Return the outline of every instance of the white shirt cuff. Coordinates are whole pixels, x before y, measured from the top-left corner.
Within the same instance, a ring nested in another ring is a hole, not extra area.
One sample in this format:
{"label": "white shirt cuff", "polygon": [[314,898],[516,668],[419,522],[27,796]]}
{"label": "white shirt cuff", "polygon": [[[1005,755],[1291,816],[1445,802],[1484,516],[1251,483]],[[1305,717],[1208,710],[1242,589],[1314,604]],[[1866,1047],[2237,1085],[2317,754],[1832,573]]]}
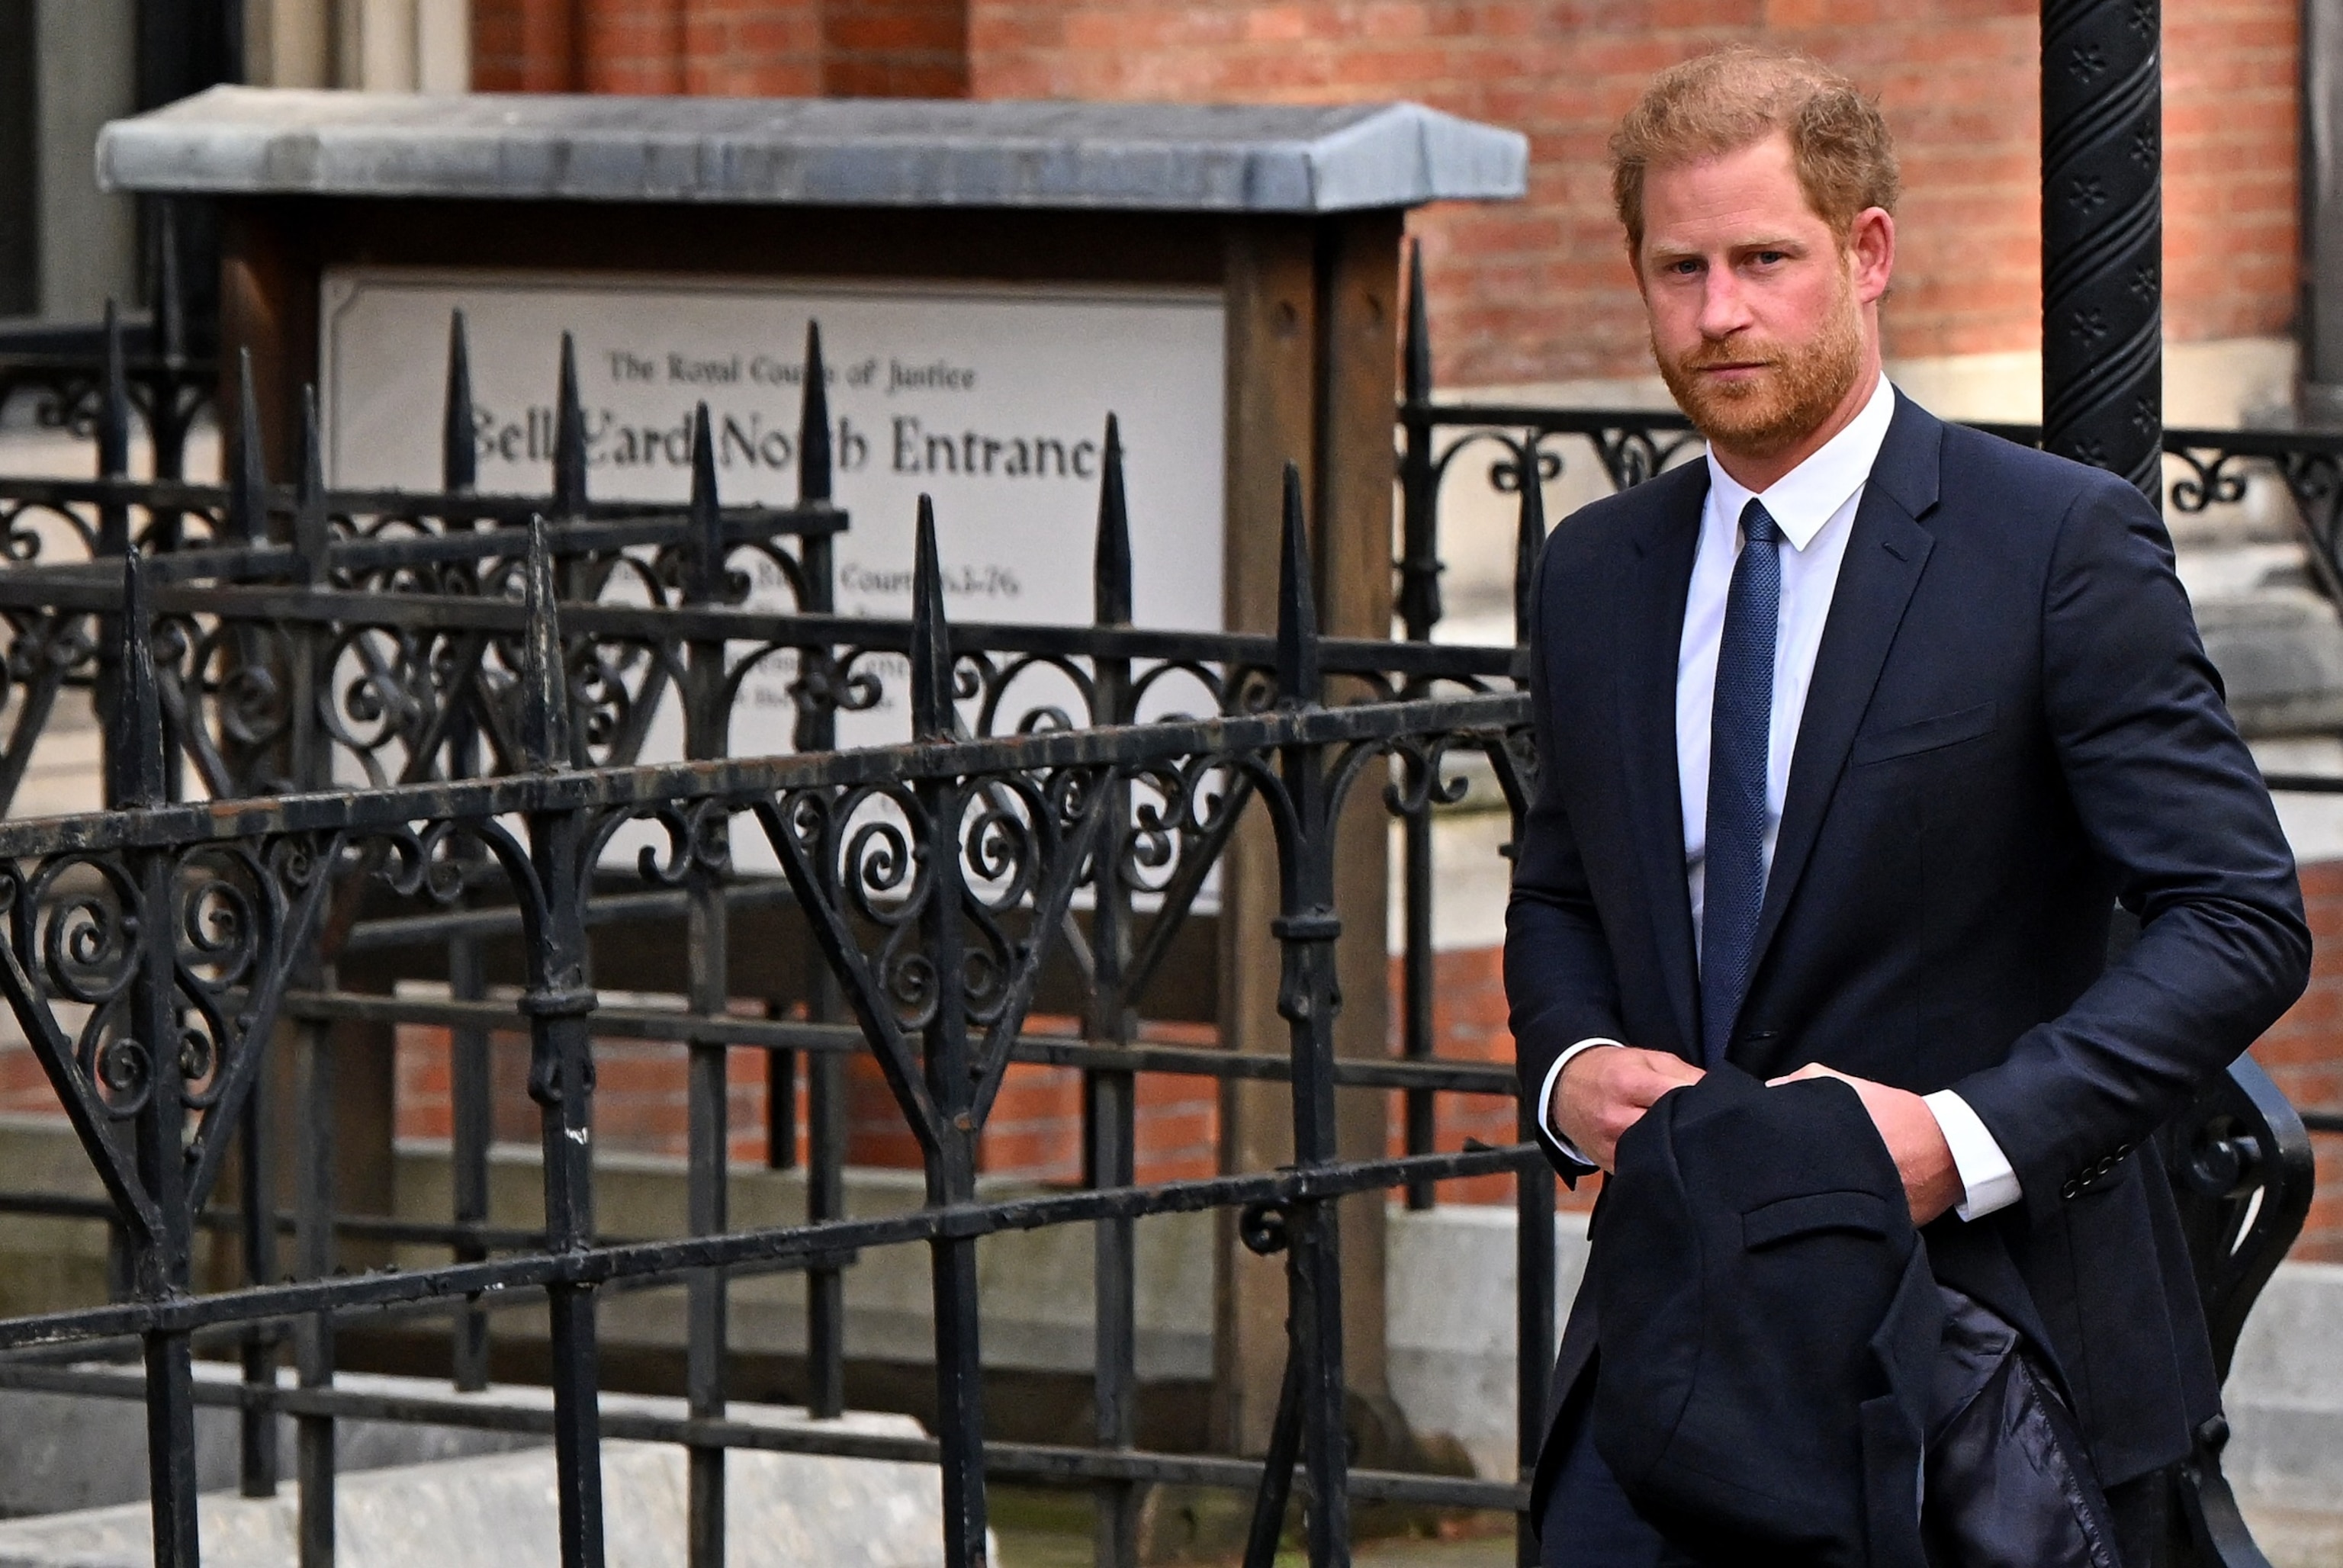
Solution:
{"label": "white shirt cuff", "polygon": [[1954,1211],[1963,1221],[1973,1221],[2016,1203],[2023,1196],[2018,1177],[2004,1151],[1975,1111],[1955,1091],[1944,1091],[1924,1096],[1924,1103],[1934,1116],[1950,1151],[1965,1192],[1965,1200]]}
{"label": "white shirt cuff", "polygon": [[1624,1042],[1603,1037],[1590,1037],[1569,1045],[1557,1058],[1542,1081],[1537,1101],[1541,1121],[1564,1155],[1578,1163],[1594,1168],[1595,1162],[1586,1158],[1562,1132],[1554,1118],[1554,1094],[1563,1071],[1574,1058],[1590,1049],[1600,1046],[1624,1046]]}

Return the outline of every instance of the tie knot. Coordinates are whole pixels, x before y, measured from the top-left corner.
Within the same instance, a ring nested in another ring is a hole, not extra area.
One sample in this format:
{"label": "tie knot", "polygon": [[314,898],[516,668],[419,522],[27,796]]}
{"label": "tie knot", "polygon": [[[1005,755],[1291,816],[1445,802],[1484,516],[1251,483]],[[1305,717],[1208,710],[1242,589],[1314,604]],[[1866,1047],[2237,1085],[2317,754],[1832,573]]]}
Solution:
{"label": "tie knot", "polygon": [[1753,498],[1745,505],[1740,522],[1745,539],[1752,544],[1773,545],[1779,538],[1778,526],[1758,498]]}

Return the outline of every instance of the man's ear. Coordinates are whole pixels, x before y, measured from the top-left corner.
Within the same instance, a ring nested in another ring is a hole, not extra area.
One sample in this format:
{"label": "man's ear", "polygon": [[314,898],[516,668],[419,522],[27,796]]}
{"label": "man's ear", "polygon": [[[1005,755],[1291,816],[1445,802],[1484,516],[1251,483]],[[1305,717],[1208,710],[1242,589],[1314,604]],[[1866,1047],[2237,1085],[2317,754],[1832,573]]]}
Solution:
{"label": "man's ear", "polygon": [[1858,301],[1866,304],[1875,303],[1887,293],[1891,282],[1896,251],[1895,219],[1886,210],[1874,206],[1856,215],[1849,227],[1846,246],[1852,268],[1852,279]]}

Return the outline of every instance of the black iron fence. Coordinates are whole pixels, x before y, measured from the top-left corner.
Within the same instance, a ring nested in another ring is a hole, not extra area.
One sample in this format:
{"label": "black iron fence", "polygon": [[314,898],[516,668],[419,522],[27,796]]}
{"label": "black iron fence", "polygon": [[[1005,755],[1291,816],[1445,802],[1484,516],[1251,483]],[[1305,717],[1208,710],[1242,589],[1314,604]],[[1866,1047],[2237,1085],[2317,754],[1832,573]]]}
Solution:
{"label": "black iron fence", "polygon": [[[930,1459],[942,1467],[947,1561],[981,1560],[986,1473],[1093,1488],[1106,1561],[1132,1561],[1140,1490],[1164,1482],[1258,1489],[1252,1561],[1275,1549],[1297,1465],[1314,1562],[1344,1557],[1351,1496],[1516,1509],[1515,1483],[1352,1470],[1345,1452],[1336,1198],[1444,1178],[1515,1171],[1522,1185],[1525,1367],[1541,1367],[1553,1329],[1552,1178],[1528,1145],[1366,1161],[1336,1158],[1336,1091],[1513,1093],[1503,1065],[1334,1060],[1337,830],[1344,812],[1420,817],[1461,789],[1450,761],[1472,752],[1518,806],[1526,755],[1510,648],[1435,649],[1316,635],[1298,486],[1289,486],[1280,630],[1272,637],[1134,629],[1120,453],[1109,425],[1099,518],[1094,625],[948,628],[927,516],[910,620],[831,615],[828,546],[846,520],[829,501],[819,341],[809,344],[797,508],[721,509],[703,416],[687,508],[607,507],[586,500],[582,417],[565,351],[553,494],[518,501],[470,493],[468,392],[459,323],[450,357],[446,492],[426,496],[328,492],[313,427],[293,486],[270,487],[250,447],[218,488],[122,478],[130,407],[120,334],[110,334],[94,422],[101,478],[0,484],[15,566],[0,582],[21,706],[0,763],[12,788],[63,693],[86,691],[105,726],[107,813],[12,825],[4,860],[14,943],[0,983],[106,1190],[101,1204],[17,1192],[0,1208],[104,1213],[119,1235],[116,1302],[0,1326],[0,1383],[144,1397],[158,1562],[195,1562],[193,1407],[231,1394],[244,1412],[246,1490],[274,1486],[276,1416],[297,1418],[304,1561],[332,1559],[333,1420],[359,1415],[553,1432],[566,1562],[600,1561],[594,1306],[599,1292],[681,1282],[689,1292],[688,1416],[612,1425],[690,1448],[692,1560],[721,1562],[728,1446]],[[1212,1207],[1241,1209],[1247,1245],[1288,1257],[1289,1367],[1267,1461],[1144,1452],[1136,1446],[1136,1218]],[[932,1441],[727,1422],[726,1283],[773,1270],[808,1274],[812,1411],[842,1407],[841,1271],[861,1249],[916,1240],[933,1252],[938,1418]],[[983,1442],[973,1247],[985,1233],[1079,1221],[1097,1227],[1096,1447]],[[444,1226],[340,1214],[333,1195],[331,1025],[353,1018],[455,1026],[457,1211]],[[1167,958],[1248,819],[1271,842],[1286,1050],[1178,1050],[1137,1040]],[[689,1046],[689,1237],[609,1245],[593,1224],[591,1039],[611,1030]],[[336,1328],[387,1311],[450,1318],[458,1389],[485,1381],[488,1307],[527,1292],[550,1305],[555,1405],[381,1400],[333,1390]],[[1134,1185],[1134,1081],[1141,1071],[1292,1083],[1293,1163],[1210,1181]],[[811,1064],[808,1223],[743,1232],[726,1221],[725,1057],[735,1049]],[[518,1235],[486,1225],[487,1032],[510,1008],[488,1001],[485,943],[517,932],[544,1149],[545,1227]],[[1083,1071],[1089,1190],[1006,1203],[977,1201],[975,1151],[1007,1065],[1023,1060]],[[930,1206],[896,1221],[844,1220],[840,1061],[870,1052],[921,1148]],[[681,917],[693,960],[676,1008],[601,1011],[590,985],[594,930]],[[756,1020],[729,1008],[727,928],[782,908],[813,955],[802,984]],[[273,1039],[295,1059],[293,1260],[280,1264],[262,1063]],[[728,759],[730,720],[749,679],[779,667],[798,705],[795,756]],[[439,1003],[337,985],[351,953],[396,945],[443,951],[452,995]],[[446,1268],[336,1278],[337,1238],[393,1236],[449,1246]],[[836,716],[900,699],[910,745],[836,751]],[[193,1238],[207,1223],[238,1234],[245,1288],[196,1292]],[[1053,968],[1087,996],[1079,1035],[1031,1032],[1025,1014]],[[193,1380],[196,1344],[241,1347],[246,1379],[231,1392]],[[747,607],[745,565],[771,566],[790,588],[786,609]],[[683,758],[642,763],[655,713],[680,715]],[[132,1339],[145,1358],[136,1375],[62,1364]],[[731,847],[751,839],[779,874],[744,874]],[[278,1343],[291,1337],[297,1385],[278,1386]],[[212,1201],[233,1170],[236,1211]]]}
{"label": "black iron fence", "polygon": [[[1517,1187],[1519,1421],[1524,1468],[1538,1434],[1554,1323],[1554,1181],[1532,1145],[1434,1149],[1436,1095],[1513,1096],[1511,1070],[1433,1050],[1432,815],[1480,778],[1517,814],[1532,769],[1513,648],[1434,645],[1443,427],[1486,427],[1503,444],[1523,568],[1542,537],[1548,436],[1588,436],[1615,484],[1648,476],[1688,437],[1672,418],[1434,405],[1419,307],[1402,417],[1401,642],[1318,636],[1299,488],[1289,482],[1275,636],[1132,628],[1128,508],[1111,424],[1099,500],[1093,621],[1059,627],[950,626],[925,512],[910,618],[834,615],[829,552],[848,519],[830,501],[820,339],[809,341],[795,507],[723,508],[703,417],[684,508],[590,501],[581,410],[565,351],[551,492],[533,498],[476,494],[462,326],[452,332],[441,491],[338,493],[322,483],[314,425],[285,487],[244,447],[221,487],[126,479],[133,378],[122,334],[106,334],[90,418],[101,472],[93,481],[0,481],[0,608],[18,709],[0,754],[0,797],[11,796],[61,699],[85,695],[104,730],[106,812],[0,825],[0,985],[105,1188],[102,1200],[0,1194],[0,1210],[104,1218],[117,1236],[115,1301],[0,1325],[0,1384],[145,1400],[157,1562],[195,1563],[194,1408],[215,1400],[242,1412],[244,1489],[277,1486],[277,1418],[294,1417],[304,1563],[333,1560],[334,1423],[363,1417],[551,1433],[566,1563],[601,1562],[598,1443],[607,1432],[688,1449],[691,1561],[724,1560],[726,1452],[739,1447],[932,1462],[941,1468],[946,1561],[982,1560],[988,1475],[1088,1489],[1097,1503],[1101,1563],[1132,1563],[1142,1490],[1172,1483],[1252,1492],[1249,1565],[1270,1561],[1297,1487],[1312,1564],[1347,1562],[1351,1499],[1521,1510],[1519,1483],[1355,1468],[1347,1454],[1337,1202],[1396,1188],[1422,1205],[1441,1179],[1511,1172]],[[1233,1209],[1246,1246],[1286,1259],[1289,1353],[1269,1451],[1258,1459],[1150,1452],[1137,1442],[1137,1219]],[[729,1420],[729,1283],[763,1272],[807,1279],[809,1408],[832,1417],[844,1408],[843,1272],[865,1249],[917,1241],[931,1252],[937,1422],[923,1440]],[[986,1440],[974,1255],[982,1236],[1065,1222],[1094,1226],[1093,1442],[1080,1447]],[[2244,1067],[2167,1134],[2223,1355],[2309,1202],[2308,1149],[2268,1083]],[[447,1027],[454,1062],[453,1211],[445,1224],[345,1212],[334,1191],[335,1028],[354,1021]],[[679,1040],[689,1055],[687,1233],[618,1242],[595,1225],[592,1041],[611,1035]],[[1276,958],[1282,1050],[1238,1034],[1208,1050],[1144,1042],[1175,949],[1249,832],[1273,912],[1252,937]],[[1292,1163],[1187,1182],[1135,1182],[1136,1081],[1145,1072],[1290,1084]],[[548,1304],[554,1402],[394,1397],[336,1387],[337,1332],[402,1314],[445,1321],[458,1391],[486,1386],[492,1305]],[[1336,896],[1342,835],[1395,819],[1403,845],[1401,1056],[1366,1060],[1334,1051],[1341,944],[1383,944]],[[804,1223],[742,1230],[728,1213],[726,1063],[733,1050],[762,1053],[778,1099],[803,1062],[809,1135]],[[979,1198],[975,1152],[1010,1063],[1082,1072],[1084,1186],[1001,1202]],[[608,1292],[683,1286],[688,1413],[672,1419],[599,1412],[596,1303]],[[489,1030],[513,1020],[493,981],[518,987],[541,1135],[542,1228],[488,1223]],[[921,1155],[927,1205],[885,1220],[845,1217],[843,1062],[872,1059]],[[630,932],[681,922],[691,959],[659,1006],[602,1006],[595,980]],[[1379,1159],[1337,1146],[1338,1098],[1397,1093],[1405,1106],[1405,1153]],[[731,757],[743,693],[769,678],[789,693],[794,753]],[[806,956],[745,1018],[735,967],[776,930]],[[346,1242],[445,1246],[443,1266],[340,1275]],[[902,744],[838,750],[839,716],[889,703],[908,721]],[[366,954],[447,976],[446,1000],[352,981]],[[195,1236],[233,1233],[242,1285],[197,1289]],[[1075,1030],[1037,1030],[1029,1015],[1045,986],[1081,998]],[[240,1384],[197,1382],[196,1351],[241,1356]],[[272,1148],[263,1100],[293,1095],[294,1147]],[[2191,1496],[2220,1511],[2217,1433]],[[785,585],[780,607],[749,603],[751,571]],[[681,736],[672,760],[650,757],[663,715]]]}

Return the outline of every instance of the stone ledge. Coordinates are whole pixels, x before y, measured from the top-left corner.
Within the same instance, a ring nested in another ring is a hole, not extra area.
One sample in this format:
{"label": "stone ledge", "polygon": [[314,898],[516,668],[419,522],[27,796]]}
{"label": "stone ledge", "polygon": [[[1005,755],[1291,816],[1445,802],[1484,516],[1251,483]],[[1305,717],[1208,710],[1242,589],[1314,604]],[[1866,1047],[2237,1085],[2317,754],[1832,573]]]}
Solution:
{"label": "stone ledge", "polygon": [[222,86],[105,128],[96,146],[101,186],[146,193],[1322,214],[1403,206],[1445,199],[1518,199],[1526,194],[1527,138],[1407,102],[1326,107],[888,100],[824,100],[544,95],[427,95]]}

